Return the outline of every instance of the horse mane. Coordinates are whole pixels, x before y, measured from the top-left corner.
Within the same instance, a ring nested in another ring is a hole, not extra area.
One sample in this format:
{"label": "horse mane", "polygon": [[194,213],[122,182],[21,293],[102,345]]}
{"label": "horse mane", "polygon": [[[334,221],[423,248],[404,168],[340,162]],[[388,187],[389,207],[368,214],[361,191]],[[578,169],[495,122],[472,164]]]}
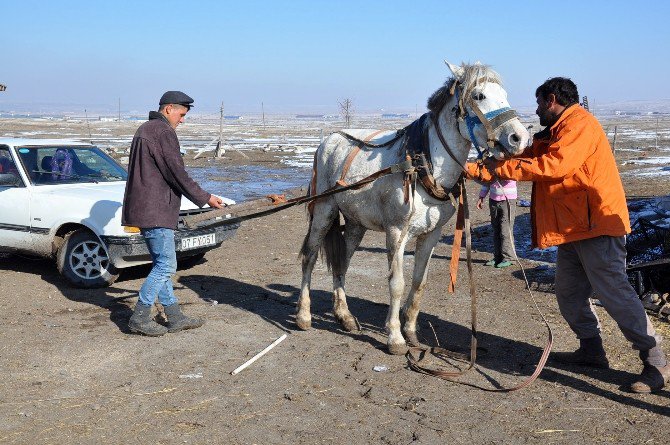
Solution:
{"label": "horse mane", "polygon": [[[468,99],[475,87],[482,81],[493,82],[502,85],[502,79],[489,65],[485,65],[478,62],[473,64],[463,64],[464,75],[459,80],[462,85],[462,89],[461,96]],[[451,96],[451,88],[456,79],[452,77],[446,80],[444,85],[434,92],[429,98],[427,102],[428,109],[434,114],[438,114],[442,109]]]}

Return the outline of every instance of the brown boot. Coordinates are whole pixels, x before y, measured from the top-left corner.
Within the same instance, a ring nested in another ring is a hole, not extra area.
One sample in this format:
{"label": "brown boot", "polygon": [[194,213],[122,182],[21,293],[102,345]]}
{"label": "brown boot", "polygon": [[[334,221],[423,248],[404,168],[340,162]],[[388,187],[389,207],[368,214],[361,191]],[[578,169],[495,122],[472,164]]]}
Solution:
{"label": "brown boot", "polygon": [[642,372],[638,378],[631,386],[631,391],[637,393],[649,393],[661,390],[670,380],[670,364],[667,359],[661,348],[657,346],[647,351],[640,351],[640,356],[644,365]]}
{"label": "brown boot", "polygon": [[564,364],[585,366],[605,369],[609,368],[609,363],[604,349],[602,344],[602,340],[600,336],[586,339],[580,339],[580,346],[575,352],[559,352],[551,354],[552,360]]}

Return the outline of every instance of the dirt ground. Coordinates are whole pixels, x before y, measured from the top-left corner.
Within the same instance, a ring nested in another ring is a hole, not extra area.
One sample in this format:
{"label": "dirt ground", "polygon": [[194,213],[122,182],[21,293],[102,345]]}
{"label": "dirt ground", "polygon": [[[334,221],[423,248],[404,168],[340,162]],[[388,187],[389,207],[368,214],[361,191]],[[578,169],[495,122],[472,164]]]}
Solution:
{"label": "dirt ground", "polygon": [[[384,236],[369,231],[352,261],[347,280],[349,306],[363,330],[345,333],[333,318],[331,306],[331,277],[319,261],[312,282],[313,327],[309,332],[296,330],[294,316],[301,276],[298,252],[308,225],[304,208],[294,208],[269,217],[245,222],[234,237],[195,266],[178,272],[173,283],[185,312],[208,319],[203,328],[152,338],[129,334],[127,323],[148,267],[126,270],[115,284],[106,289],[84,290],[67,287],[51,261],[17,256],[0,256],[0,443],[19,444],[121,443],[192,444],[403,444],[667,443],[670,438],[670,387],[654,395],[636,395],[624,390],[642,368],[636,355],[603,309],[598,308],[612,370],[594,370],[549,363],[533,386],[517,392],[499,393],[425,376],[408,369],[405,357],[386,354],[384,326],[388,300]],[[548,337],[527,290],[518,264],[502,271],[483,266],[492,255],[487,211],[472,210],[474,233],[474,272],[478,295],[479,357],[477,367],[461,381],[489,389],[516,384],[532,373]],[[455,294],[447,294],[453,221],[435,251],[419,321],[423,340],[435,344],[433,330],[441,345],[464,352],[469,345],[470,301],[464,262]],[[550,323],[555,336],[554,351],[574,350],[578,343],[558,312],[553,291],[553,260],[528,250],[529,209],[517,206],[517,248],[537,304]],[[270,352],[235,377],[229,373],[286,332],[289,336]],[[632,180],[625,185],[629,195],[650,196],[658,193],[658,182]],[[670,339],[669,323],[654,319],[657,329]],[[411,272],[413,245],[407,247],[406,276]],[[530,199],[530,187],[521,185],[520,198]],[[471,182],[469,194],[472,204],[478,187]],[[243,162],[267,162],[268,156]]]}

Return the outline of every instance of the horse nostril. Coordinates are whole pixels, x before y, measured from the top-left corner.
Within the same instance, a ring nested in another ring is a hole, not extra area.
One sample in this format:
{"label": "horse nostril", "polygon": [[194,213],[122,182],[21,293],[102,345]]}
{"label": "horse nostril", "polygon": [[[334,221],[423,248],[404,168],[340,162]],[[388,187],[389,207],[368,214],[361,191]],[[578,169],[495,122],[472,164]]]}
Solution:
{"label": "horse nostril", "polygon": [[514,133],[509,136],[509,141],[510,145],[519,145],[520,141],[520,137],[515,133]]}

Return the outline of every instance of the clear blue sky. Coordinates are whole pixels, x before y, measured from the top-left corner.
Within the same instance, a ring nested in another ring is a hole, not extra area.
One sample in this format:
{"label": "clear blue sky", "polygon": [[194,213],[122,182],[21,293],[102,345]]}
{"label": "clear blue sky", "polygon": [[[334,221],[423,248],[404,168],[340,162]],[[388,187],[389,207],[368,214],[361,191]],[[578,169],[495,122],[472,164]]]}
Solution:
{"label": "clear blue sky", "polygon": [[571,77],[590,99],[599,103],[635,100],[670,99],[670,2],[664,0],[648,1],[487,1],[416,0],[412,1],[263,1],[251,0],[223,1],[67,1],[1,0],[2,30],[0,34],[0,81],[8,90],[0,93],[0,112],[17,105],[39,109],[56,104],[75,110],[108,108],[115,111],[119,98],[123,112],[153,110],[163,91],[177,88],[194,97],[199,112],[215,111],[223,99],[228,114],[260,111],[262,101],[266,112],[336,111],[338,99],[352,98],[357,110],[422,110],[429,95],[449,77],[443,58],[456,63],[478,61],[492,65],[503,77],[512,106],[534,106],[534,89],[548,77],[560,75]]}

